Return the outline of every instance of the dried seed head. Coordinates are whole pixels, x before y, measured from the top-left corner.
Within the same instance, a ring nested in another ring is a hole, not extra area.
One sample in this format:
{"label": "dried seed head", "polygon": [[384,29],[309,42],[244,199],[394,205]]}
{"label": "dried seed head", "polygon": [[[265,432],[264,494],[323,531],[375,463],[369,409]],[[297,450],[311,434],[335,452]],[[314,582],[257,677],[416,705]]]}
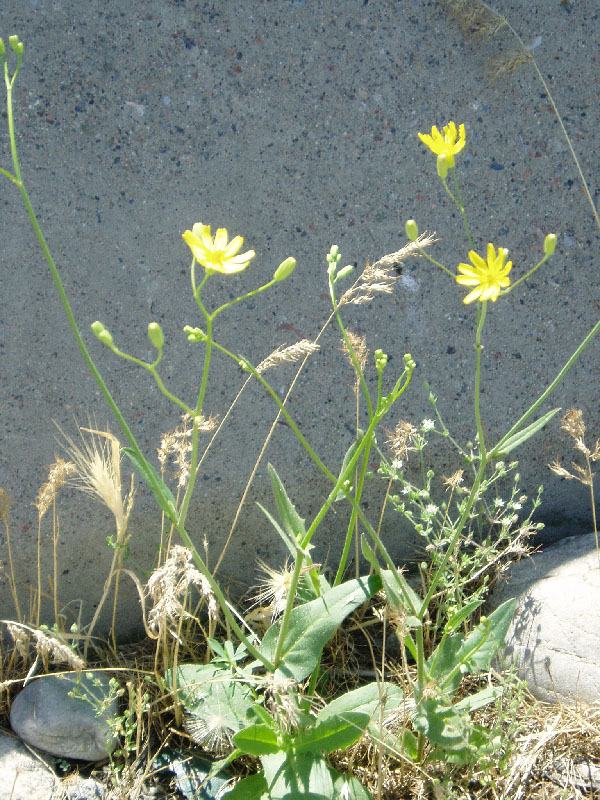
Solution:
{"label": "dried seed head", "polygon": [[170,555],[162,566],[155,570],[147,581],[147,592],[153,603],[148,618],[148,623],[151,630],[157,634],[163,624],[175,627],[181,618],[191,616],[186,607],[190,588],[195,587],[206,600],[209,614],[213,620],[218,617],[218,605],[207,579],[192,565],[192,553],[186,548],[176,545],[171,548]]}
{"label": "dried seed head", "polygon": [[29,630],[11,622],[5,622],[6,627],[14,642],[16,649],[19,654],[25,661],[28,659],[29,651],[29,647],[31,636]]}
{"label": "dried seed head", "polygon": [[579,440],[583,440],[585,432],[585,427],[582,416],[582,411],[577,409],[569,409],[563,416],[561,420],[561,428],[576,441]]}
{"label": "dried seed head", "polygon": [[66,664],[72,669],[79,671],[85,667],[85,661],[66,644],[56,637],[49,633],[34,629],[33,634],[36,650],[43,659],[47,658],[57,663],[62,663]]}
{"label": "dried seed head", "polygon": [[[347,329],[346,332],[350,346],[359,365],[361,372],[364,370],[368,356],[368,350],[366,344],[366,336],[357,334]],[[354,362],[353,362],[345,340],[341,339],[341,348],[348,360],[352,368],[354,369]]]}
{"label": "dried seed head", "polygon": [[[164,435],[161,441],[161,445],[157,452],[159,462],[163,470],[169,461],[175,465],[176,469],[175,474],[180,488],[187,486],[190,468],[189,464],[190,454],[192,450],[193,417],[187,413],[182,416],[181,425],[173,431]],[[199,414],[196,418],[196,425],[200,433],[207,433],[213,430],[217,424],[217,418],[212,416],[207,418]]]}
{"label": "dried seed head", "polygon": [[391,433],[386,443],[388,444],[395,458],[406,460],[409,452],[417,449],[411,444],[418,433],[418,429],[410,423],[406,421],[400,421],[397,425],[393,433]]}
{"label": "dried seed head", "polygon": [[463,481],[464,477],[464,470],[459,469],[449,477],[443,477],[442,479],[447,491],[457,489]]}
{"label": "dried seed head", "polygon": [[191,739],[213,755],[224,756],[233,749],[233,729],[228,725],[228,721],[220,712],[219,705],[209,708],[203,708],[199,714],[186,714],[184,721],[184,726]]}
{"label": "dried seed head", "polygon": [[34,504],[38,510],[39,519],[41,520],[54,500],[58,491],[66,482],[68,477],[76,472],[76,468],[75,464],[66,461],[58,456],[55,456],[55,461],[49,469],[47,482],[41,486]]}
{"label": "dried seed head", "polygon": [[262,373],[271,368],[284,363],[294,363],[306,357],[311,354],[320,350],[319,345],[307,339],[304,339],[288,347],[282,349],[278,348],[265,359],[257,366],[257,372]]}

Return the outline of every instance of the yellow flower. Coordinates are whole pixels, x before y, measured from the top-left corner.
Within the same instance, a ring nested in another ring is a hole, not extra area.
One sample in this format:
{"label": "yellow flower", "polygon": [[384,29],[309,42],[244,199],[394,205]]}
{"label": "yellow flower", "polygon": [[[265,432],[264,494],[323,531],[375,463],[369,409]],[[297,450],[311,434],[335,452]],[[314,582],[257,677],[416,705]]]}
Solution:
{"label": "yellow flower", "polygon": [[461,274],[456,276],[456,280],[460,285],[476,287],[464,299],[463,303],[469,303],[477,299],[482,302],[490,299],[495,302],[499,296],[500,290],[510,286],[510,279],[508,275],[512,267],[512,262],[504,263],[509,250],[499,247],[497,255],[493,245],[489,242],[487,252],[487,262],[473,250],[468,253],[473,266],[461,263],[457,268]]}
{"label": "yellow flower", "polygon": [[219,228],[213,239],[210,226],[199,223],[195,223],[191,232],[187,230],[183,233],[182,237],[191,250],[196,261],[207,269],[225,274],[232,274],[243,271],[247,267],[249,262],[255,255],[254,251],[250,250],[242,254],[237,254],[243,243],[243,238],[237,235],[228,243],[228,234],[226,228]]}
{"label": "yellow flower", "polygon": [[464,124],[460,124],[458,133],[459,137],[457,142],[457,131],[455,123],[451,121],[443,129],[443,136],[439,131],[437,127],[433,126],[431,130],[431,135],[418,133],[418,135],[422,142],[427,145],[432,152],[438,156],[443,155],[447,158],[448,167],[455,168],[454,155],[458,153],[464,148],[466,140],[465,129]]}

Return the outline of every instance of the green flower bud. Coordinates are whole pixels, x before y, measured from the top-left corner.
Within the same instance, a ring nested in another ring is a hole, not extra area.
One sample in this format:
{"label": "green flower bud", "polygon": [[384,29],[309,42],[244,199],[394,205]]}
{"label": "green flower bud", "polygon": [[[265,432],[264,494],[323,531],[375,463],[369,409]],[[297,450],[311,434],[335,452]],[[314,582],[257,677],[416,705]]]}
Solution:
{"label": "green flower bud", "polygon": [[344,278],[348,275],[352,273],[354,269],[353,265],[347,265],[337,273],[335,278],[336,282]]}
{"label": "green flower bud", "polygon": [[291,275],[294,270],[296,266],[296,260],[292,257],[288,257],[282,262],[276,270],[273,276],[273,280],[278,282],[284,280]]}
{"label": "green flower bud", "polygon": [[329,264],[333,263],[337,264],[341,258],[341,254],[339,252],[339,246],[336,245],[332,245],[329,253],[326,258]]}
{"label": "green flower bud", "polygon": [[377,349],[374,353],[375,365],[377,370],[380,371],[384,369],[388,361],[388,357],[381,349]]}
{"label": "green flower bud", "polygon": [[0,36],[0,57],[4,57],[6,51],[4,42],[2,38]]}
{"label": "green flower bud", "polygon": [[414,370],[416,367],[416,363],[413,359],[411,355],[412,354],[405,354],[403,357],[404,364],[406,369]]}
{"label": "green flower bud", "polygon": [[163,333],[159,324],[155,322],[151,322],[148,326],[148,336],[153,347],[159,350],[161,349],[164,343],[164,337]]}
{"label": "green flower bud", "polygon": [[447,155],[442,154],[437,156],[437,172],[439,177],[443,180],[446,178],[450,164]]}
{"label": "green flower bud", "polygon": [[96,321],[91,325],[91,329],[100,342],[104,344],[109,347],[113,347],[113,338],[109,331],[105,327],[101,322]]}
{"label": "green flower bud", "polygon": [[11,35],[9,38],[9,45],[14,52],[18,54],[22,53],[24,48],[23,43],[19,41],[18,35]]}
{"label": "green flower bud", "polygon": [[544,244],[544,250],[545,254],[549,256],[553,254],[555,250],[557,242],[557,236],[554,234],[548,234],[545,239]]}
{"label": "green flower bud", "polygon": [[417,224],[414,219],[410,219],[406,221],[405,227],[406,235],[410,241],[415,241],[418,237],[419,233]]}
{"label": "green flower bud", "polygon": [[206,341],[206,335],[201,329],[197,327],[193,327],[186,325],[183,330],[187,335],[188,341],[193,342],[201,342]]}

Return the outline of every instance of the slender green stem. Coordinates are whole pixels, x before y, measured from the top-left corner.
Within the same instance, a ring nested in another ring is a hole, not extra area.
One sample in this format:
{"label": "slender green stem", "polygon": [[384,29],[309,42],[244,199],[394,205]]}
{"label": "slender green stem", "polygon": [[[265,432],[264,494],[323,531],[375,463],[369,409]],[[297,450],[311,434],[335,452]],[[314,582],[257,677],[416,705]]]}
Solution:
{"label": "slender green stem", "polygon": [[457,204],[461,213],[466,233],[471,249],[475,248],[474,247],[469,225],[458,181],[455,168],[451,168],[452,173],[457,196],[458,199]]}
{"label": "slender green stem", "polygon": [[344,325],[340,315],[335,290],[333,278],[334,274],[330,273],[328,278],[329,282],[330,297],[334,314],[345,343],[347,351],[351,359],[355,372],[359,379],[362,391],[368,410],[369,420],[373,415],[373,407],[369,391],[361,368],[353,348],[350,342]]}
{"label": "slender green stem", "polygon": [[486,456],[485,445],[485,441],[480,409],[480,390],[481,368],[481,355],[483,348],[481,342],[481,338],[486,316],[487,308],[487,301],[478,304],[477,324],[475,350],[476,348],[476,365],[474,395],[474,409],[477,427],[481,457],[484,461]]}
{"label": "slender green stem", "polygon": [[543,259],[534,267],[530,270],[524,275],[513,283],[512,283],[510,287],[502,291],[501,294],[504,295],[508,294],[514,290],[518,285],[527,279],[537,271],[548,259],[550,255],[545,255]]}

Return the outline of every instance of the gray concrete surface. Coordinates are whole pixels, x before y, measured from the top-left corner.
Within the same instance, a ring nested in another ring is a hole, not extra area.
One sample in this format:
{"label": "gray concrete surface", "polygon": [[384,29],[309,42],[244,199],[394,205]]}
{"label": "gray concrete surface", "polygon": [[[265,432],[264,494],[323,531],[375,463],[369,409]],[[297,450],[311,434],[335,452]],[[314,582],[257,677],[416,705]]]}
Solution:
{"label": "gray concrete surface", "polygon": [[[115,358],[89,334],[89,323],[101,318],[124,349],[149,358],[146,324],[158,320],[168,338],[162,375],[172,390],[191,400],[199,382],[200,349],[187,343],[180,329],[200,321],[189,296],[189,254],[180,234],[198,220],[242,234],[258,255],[245,274],[211,286],[215,303],[266,280],[284,257],[295,255],[298,269],[286,284],[221,318],[215,335],[257,363],[277,345],[315,336],[328,313],[324,258],[332,243],[339,244],[344,262],[363,264],[403,245],[407,217],[443,237],[434,254],[453,268],[467,257],[460,217],[451,207],[435,174],[435,161],[415,135],[452,119],[467,126],[468,145],[458,159],[461,186],[480,253],[489,241],[510,248],[516,277],[537,262],[546,232],[560,234],[556,256],[523,289],[489,308],[482,387],[486,430],[492,440],[506,429],[558,370],[597,319],[600,290],[597,263],[600,240],[557,121],[531,67],[493,84],[486,76],[484,59],[514,45],[504,32],[490,44],[464,37],[437,3],[414,0],[197,1],[3,0],[0,35],[19,34],[27,48],[15,95],[17,128],[24,176],[88,345],[141,443],[151,451],[180,419],[143,372]],[[0,484],[12,495],[11,530],[19,580],[34,582],[38,516],[32,504],[57,451],[55,421],[72,436],[91,414],[101,426],[111,417],[80,357],[15,188],[3,180],[0,219],[0,404]],[[347,311],[347,326],[367,333],[371,350],[380,347],[390,355],[389,381],[408,350],[419,364],[412,386],[390,421],[431,416],[422,382],[428,379],[447,422],[458,437],[472,437],[474,308],[462,305],[463,290],[423,261],[409,263],[394,295]],[[599,13],[595,0],[498,3],[532,50],[553,92],[594,193],[597,185],[599,109],[598,59]],[[237,410],[203,468],[188,525],[199,545],[206,538],[212,564],[216,561],[252,465],[275,413],[270,400],[255,386]],[[355,409],[350,375],[332,331],[299,384],[290,410],[328,464],[335,467],[350,442]],[[114,529],[108,511],[68,489],[60,500],[59,594],[73,616],[81,598],[85,621],[98,599],[111,555],[104,540]],[[524,489],[548,486],[542,513],[550,538],[590,529],[587,491],[550,475],[545,464],[571,447],[557,422],[520,452]],[[280,562],[283,548],[254,502],[272,505],[265,464],[260,470],[221,571],[238,591],[256,580],[256,558]],[[314,514],[327,489],[283,425],[268,452],[304,518]],[[555,396],[554,405],[581,407],[592,438],[600,433],[597,396],[598,344],[593,345]],[[130,566],[141,574],[152,566],[161,525],[146,488],[139,486],[132,522]],[[243,379],[235,367],[216,358],[205,409],[222,416]],[[342,511],[327,518],[315,556],[335,564],[343,538]],[[413,555],[417,541],[399,520],[388,518],[383,534],[400,561]],[[122,629],[140,624],[136,592],[124,583]],[[460,465],[451,451],[430,448],[438,474],[450,474]],[[44,573],[52,572],[52,531],[46,519],[42,539]],[[2,616],[13,613],[6,579],[0,587]],[[10,167],[5,125],[0,130],[1,165]],[[285,387],[292,370],[273,375],[278,390]],[[377,497],[370,498],[369,509],[377,519]]]}

